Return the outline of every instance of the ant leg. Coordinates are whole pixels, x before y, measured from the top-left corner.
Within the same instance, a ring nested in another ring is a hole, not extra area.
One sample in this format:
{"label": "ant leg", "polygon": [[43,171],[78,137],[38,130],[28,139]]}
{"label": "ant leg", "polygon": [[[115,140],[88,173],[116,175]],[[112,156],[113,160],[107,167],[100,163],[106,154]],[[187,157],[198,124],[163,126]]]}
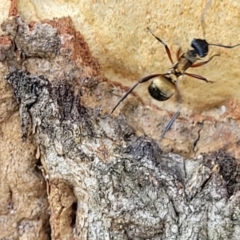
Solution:
{"label": "ant leg", "polygon": [[200,62],[192,65],[190,68],[194,68],[202,66],[206,64],[212,60],[215,56],[220,56],[220,54],[216,54],[212,56],[206,61]]}
{"label": "ant leg", "polygon": [[196,74],[188,73],[184,72],[186,73],[183,73],[189,76],[197,79],[202,80],[206,82],[213,83],[213,82],[208,80],[205,78],[201,76]]}
{"label": "ant leg", "polygon": [[179,61],[181,57],[181,47],[179,47],[177,51],[177,55],[176,53],[177,57],[178,62]]}
{"label": "ant leg", "polygon": [[169,130],[173,124],[176,119],[177,119],[180,114],[179,110],[178,112],[175,113],[169,122],[164,130],[163,134],[162,134],[161,138],[163,138],[167,132],[168,130],[169,132]]}
{"label": "ant leg", "polygon": [[173,59],[172,61],[171,53],[167,45],[167,44],[164,43],[160,38],[153,34],[149,27],[147,29],[159,42],[163,44],[167,53],[168,57],[172,64],[174,64]]}
{"label": "ant leg", "polygon": [[[163,133],[162,133],[161,137],[162,139],[165,135],[170,129],[173,124],[180,114],[180,111],[177,111],[172,117],[165,128]],[[177,102],[181,102],[181,96],[177,83],[175,83],[176,92],[177,96]]]}
{"label": "ant leg", "polygon": [[112,114],[122,101],[136,88],[138,84],[146,82],[153,78],[160,76],[164,76],[166,74],[152,74],[154,75],[150,75],[141,79],[128,90],[121,98],[112,110],[111,113]]}

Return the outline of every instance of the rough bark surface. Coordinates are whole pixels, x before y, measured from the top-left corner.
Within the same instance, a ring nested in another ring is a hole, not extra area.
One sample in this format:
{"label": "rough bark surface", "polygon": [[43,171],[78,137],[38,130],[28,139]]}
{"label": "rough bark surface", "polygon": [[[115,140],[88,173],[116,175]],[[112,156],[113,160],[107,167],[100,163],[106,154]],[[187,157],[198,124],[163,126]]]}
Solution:
{"label": "rough bark surface", "polygon": [[137,137],[122,117],[115,119],[109,116],[101,116],[98,111],[85,108],[79,101],[79,94],[75,95],[70,85],[66,83],[54,86],[45,78],[30,74],[24,70],[12,69],[6,78],[13,88],[15,97],[20,103],[23,135],[25,139],[30,116],[32,120],[32,131],[36,137],[36,141],[41,153],[41,160],[44,170],[49,177],[46,181],[50,188],[48,193],[50,202],[52,235],[53,239],[238,239],[239,230],[240,202],[239,188],[240,184],[240,171],[235,160],[223,151],[216,152],[210,155],[204,155],[196,161],[184,159],[177,155],[163,153],[155,142],[147,137]]}
{"label": "rough bark surface", "polygon": [[[7,239],[135,239],[155,239],[239,239],[240,231],[240,170],[237,157],[239,123],[237,119],[231,119],[227,122],[197,117],[196,122],[190,126],[186,119],[179,119],[170,138],[158,139],[168,116],[166,112],[142,106],[136,107],[139,102],[138,98],[125,106],[123,114],[116,117],[108,115],[108,110],[119,96],[113,96],[113,87],[110,81],[101,76],[99,63],[92,55],[81,33],[74,31],[70,17],[27,24],[19,17],[11,17],[1,25],[6,34],[0,37],[0,59],[2,66],[0,118],[1,124],[1,172],[0,239]],[[204,148],[207,144],[206,140],[219,138],[219,134],[233,136],[234,141],[228,143],[214,142],[209,149]],[[198,154],[196,159],[186,158]],[[199,154],[214,149],[211,153]],[[208,131],[214,128],[212,135]]]}

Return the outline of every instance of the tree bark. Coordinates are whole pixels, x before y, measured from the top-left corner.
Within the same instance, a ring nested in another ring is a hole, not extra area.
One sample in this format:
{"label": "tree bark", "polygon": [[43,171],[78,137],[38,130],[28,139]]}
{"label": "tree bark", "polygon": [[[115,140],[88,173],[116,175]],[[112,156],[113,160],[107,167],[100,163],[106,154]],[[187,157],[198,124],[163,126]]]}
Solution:
{"label": "tree bark", "polygon": [[[10,85],[16,102],[9,96],[6,100],[10,108],[5,110],[4,121],[9,126],[16,126],[19,119],[22,133],[18,132],[12,143],[9,129],[3,136],[9,136],[1,144],[3,149],[6,144],[14,144],[16,151],[10,146],[14,159],[26,172],[14,172],[20,179],[26,178],[22,192],[17,183],[13,184],[18,178],[8,182],[1,180],[3,193],[9,191],[2,204],[9,209],[1,213],[5,228],[11,226],[11,221],[15,223],[11,231],[2,230],[1,239],[120,239],[152,239],[239,239],[240,229],[240,193],[239,189],[240,177],[239,167],[235,159],[223,149],[207,154],[200,154],[197,159],[189,159],[173,153],[164,151],[154,139],[147,135],[138,136],[140,130],[130,126],[123,114],[116,117],[107,114],[113,96],[111,83],[101,75],[99,62],[93,57],[82,35],[73,29],[70,17],[28,25],[19,17],[13,17],[2,25],[8,35],[2,37],[0,49],[2,63],[5,69],[6,81],[2,80],[7,93],[10,94]],[[28,207],[32,211],[20,214],[24,206],[24,200],[18,209],[16,204],[24,194],[33,195]],[[8,177],[11,166],[11,155],[1,157],[3,163],[2,172],[7,171],[4,177]],[[128,112],[134,117],[134,111],[130,105]],[[163,123],[166,115],[162,114],[159,121]],[[193,129],[197,134],[200,126],[195,125]],[[16,213],[11,220],[12,210]],[[32,202],[37,201],[38,208]],[[29,184],[34,188],[29,190]],[[197,135],[192,139],[199,139]],[[20,155],[22,151],[26,156]]]}

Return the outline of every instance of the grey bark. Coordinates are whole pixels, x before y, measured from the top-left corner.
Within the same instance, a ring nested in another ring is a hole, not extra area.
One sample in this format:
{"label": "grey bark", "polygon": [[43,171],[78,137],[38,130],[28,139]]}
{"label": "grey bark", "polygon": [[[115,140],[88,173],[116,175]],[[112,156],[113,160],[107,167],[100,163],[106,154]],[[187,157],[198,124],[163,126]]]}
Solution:
{"label": "grey bark", "polygon": [[[202,154],[196,159],[185,159],[179,155],[163,152],[155,142],[147,136],[136,137],[134,129],[130,127],[123,116],[115,118],[108,115],[102,115],[100,109],[93,109],[83,103],[82,98],[83,84],[87,79],[90,83],[96,81],[96,77],[83,75],[85,65],[76,67],[69,56],[59,54],[60,50],[59,37],[51,26],[47,24],[38,24],[35,32],[30,33],[23,22],[14,23],[18,26],[13,33],[9,32],[18,49],[22,49],[25,60],[24,64],[15,61],[13,55],[4,57],[5,62],[9,67],[9,72],[6,78],[12,89],[19,106],[23,136],[23,141],[34,140],[39,149],[40,167],[45,178],[50,209],[50,223],[52,231],[51,235],[52,239],[115,239],[119,240],[130,239],[138,240],[143,239],[157,240],[162,239],[194,240],[207,239],[239,239],[240,233],[240,215],[239,168],[235,159],[230,156],[223,150],[209,154]],[[61,70],[69,75],[79,76],[80,87],[77,88],[74,80],[62,77]],[[57,69],[57,61],[69,62],[64,69],[53,70]],[[38,70],[39,66],[43,68],[48,63],[47,70]],[[30,35],[37,41],[28,40]],[[47,40],[51,36],[51,45]],[[87,91],[92,92],[92,86]],[[29,48],[23,48],[27,44]]]}

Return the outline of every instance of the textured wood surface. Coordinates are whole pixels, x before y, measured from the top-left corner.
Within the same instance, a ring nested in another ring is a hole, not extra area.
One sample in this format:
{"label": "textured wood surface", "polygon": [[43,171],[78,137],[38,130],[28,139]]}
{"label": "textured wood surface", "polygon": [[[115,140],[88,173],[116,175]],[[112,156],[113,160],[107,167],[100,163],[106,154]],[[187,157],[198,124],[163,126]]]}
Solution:
{"label": "textured wood surface", "polygon": [[[1,185],[0,226],[0,239],[115,239],[222,239],[238,239],[239,233],[239,142],[239,77],[240,47],[233,50],[212,47],[210,54],[221,53],[220,57],[203,67],[193,71],[215,82],[210,84],[186,77],[178,82],[183,101],[179,104],[174,97],[163,104],[150,98],[147,92],[147,84],[142,85],[120,105],[114,115],[108,115],[112,108],[127,89],[140,78],[149,74],[166,71],[170,65],[163,48],[146,30],[147,26],[167,43],[174,55],[179,45],[186,50],[194,37],[202,38],[201,15],[206,4],[210,3],[205,15],[206,39],[212,43],[233,44],[240,42],[238,35],[240,4],[236,1],[184,1],[180,4],[175,1],[139,1],[135,3],[128,1],[47,1],[4,1],[0,2],[2,29],[0,40],[0,137],[0,181]],[[164,138],[160,137],[170,118],[179,109],[181,114]]]}

